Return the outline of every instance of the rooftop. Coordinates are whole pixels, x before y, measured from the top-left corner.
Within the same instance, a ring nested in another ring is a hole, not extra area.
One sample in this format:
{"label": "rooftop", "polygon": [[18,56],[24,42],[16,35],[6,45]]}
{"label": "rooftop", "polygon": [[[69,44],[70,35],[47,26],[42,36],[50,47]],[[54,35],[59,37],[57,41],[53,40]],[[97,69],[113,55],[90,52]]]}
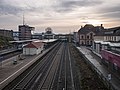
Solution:
{"label": "rooftop", "polygon": [[31,43],[23,47],[26,48],[39,48],[44,45],[42,42],[31,42]]}

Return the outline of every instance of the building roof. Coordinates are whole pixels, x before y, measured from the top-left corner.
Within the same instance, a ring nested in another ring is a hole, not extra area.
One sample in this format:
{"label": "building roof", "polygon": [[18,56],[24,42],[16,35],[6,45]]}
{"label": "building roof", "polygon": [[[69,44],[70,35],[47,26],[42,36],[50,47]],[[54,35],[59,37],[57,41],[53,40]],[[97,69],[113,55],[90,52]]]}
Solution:
{"label": "building roof", "polygon": [[31,43],[23,47],[24,48],[39,48],[45,44],[41,42],[31,42]]}
{"label": "building roof", "polygon": [[94,26],[90,24],[86,24],[85,26],[80,28],[78,32],[78,33],[82,34],[86,34],[93,30]]}
{"label": "building roof", "polygon": [[94,32],[96,34],[97,33],[101,33],[101,29],[102,30],[105,28],[101,25],[102,26],[97,26],[95,27],[91,24],[86,24],[85,26],[80,28],[78,32],[78,33],[82,34],[86,34],[90,32]]}
{"label": "building roof", "polygon": [[114,27],[112,28],[104,29],[99,33],[96,34],[96,36],[120,36],[120,27]]}
{"label": "building roof", "polygon": [[101,23],[101,26],[98,26],[94,27],[94,26],[90,24],[86,24],[85,26],[80,28],[78,32],[80,34],[86,34],[90,32],[94,32],[95,34],[95,36],[120,36],[120,27],[116,27],[105,29],[104,28]]}
{"label": "building roof", "polygon": [[28,25],[19,25],[19,28],[23,27],[26,28],[30,28],[25,30],[32,30],[30,31],[35,30],[35,27],[32,27]]}

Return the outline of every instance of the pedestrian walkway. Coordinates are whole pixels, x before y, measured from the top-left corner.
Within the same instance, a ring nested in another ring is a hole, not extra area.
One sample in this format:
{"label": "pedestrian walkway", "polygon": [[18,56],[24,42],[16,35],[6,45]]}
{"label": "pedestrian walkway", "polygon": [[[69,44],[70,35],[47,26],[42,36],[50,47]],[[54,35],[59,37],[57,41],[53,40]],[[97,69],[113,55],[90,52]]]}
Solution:
{"label": "pedestrian walkway", "polygon": [[[109,84],[110,88],[112,88],[114,90],[120,90],[120,80],[112,73],[110,72],[112,71],[110,71],[106,68],[104,64],[101,64],[101,58],[100,58],[101,56],[98,54],[94,52],[93,52],[87,48],[83,46],[81,47],[77,47],[78,49],[84,56],[87,60],[97,72],[102,78],[105,82]],[[100,56],[99,58],[98,56],[99,56]]]}

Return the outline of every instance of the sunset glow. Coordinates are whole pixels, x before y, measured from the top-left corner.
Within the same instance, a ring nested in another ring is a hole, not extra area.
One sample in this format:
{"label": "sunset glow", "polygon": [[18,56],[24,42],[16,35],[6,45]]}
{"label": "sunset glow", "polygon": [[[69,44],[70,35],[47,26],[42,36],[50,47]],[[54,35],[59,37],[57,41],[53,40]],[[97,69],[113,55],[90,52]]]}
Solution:
{"label": "sunset glow", "polygon": [[98,20],[87,20],[88,24],[91,24],[95,26],[98,25],[102,24],[103,23]]}

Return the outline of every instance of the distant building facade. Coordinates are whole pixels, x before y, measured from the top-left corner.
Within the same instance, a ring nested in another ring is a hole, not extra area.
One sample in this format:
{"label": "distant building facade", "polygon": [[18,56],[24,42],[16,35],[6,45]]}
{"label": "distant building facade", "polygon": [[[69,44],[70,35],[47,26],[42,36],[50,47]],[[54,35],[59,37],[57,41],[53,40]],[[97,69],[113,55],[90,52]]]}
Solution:
{"label": "distant building facade", "polygon": [[13,31],[13,36],[14,40],[18,41],[19,39],[19,32],[17,31]]}
{"label": "distant building facade", "polygon": [[102,52],[100,51],[102,50],[106,50],[110,49],[108,50],[112,49],[117,50],[115,51],[120,52],[120,27],[115,27],[113,28],[105,29],[95,35],[94,38],[93,49],[98,53]]}
{"label": "distant building facade", "polygon": [[27,25],[19,25],[19,40],[28,40],[32,39],[32,35],[31,31],[35,29],[34,27],[31,27]]}
{"label": "distant building facade", "polygon": [[65,34],[56,34],[55,37],[55,39],[63,39],[63,40],[67,38],[67,35]]}
{"label": "distant building facade", "polygon": [[32,39],[37,39],[41,40],[44,39],[44,33],[35,33],[33,34],[32,35]]}
{"label": "distant building facade", "polygon": [[0,29],[0,36],[9,37],[9,38],[13,38],[13,30],[10,30]]}
{"label": "distant building facade", "polygon": [[94,35],[102,30],[103,28],[102,23],[101,26],[94,27],[94,26],[90,24],[86,24],[85,26],[80,28],[78,32],[79,44],[82,45],[88,46],[92,46],[94,39]]}
{"label": "distant building facade", "polygon": [[120,27],[115,27],[111,28],[105,29],[95,35],[94,38],[96,41],[112,41],[117,42],[115,41],[120,41]]}
{"label": "distant building facade", "polygon": [[53,34],[52,29],[49,27],[48,26],[45,30],[44,37],[44,39],[54,39],[55,34]]}

